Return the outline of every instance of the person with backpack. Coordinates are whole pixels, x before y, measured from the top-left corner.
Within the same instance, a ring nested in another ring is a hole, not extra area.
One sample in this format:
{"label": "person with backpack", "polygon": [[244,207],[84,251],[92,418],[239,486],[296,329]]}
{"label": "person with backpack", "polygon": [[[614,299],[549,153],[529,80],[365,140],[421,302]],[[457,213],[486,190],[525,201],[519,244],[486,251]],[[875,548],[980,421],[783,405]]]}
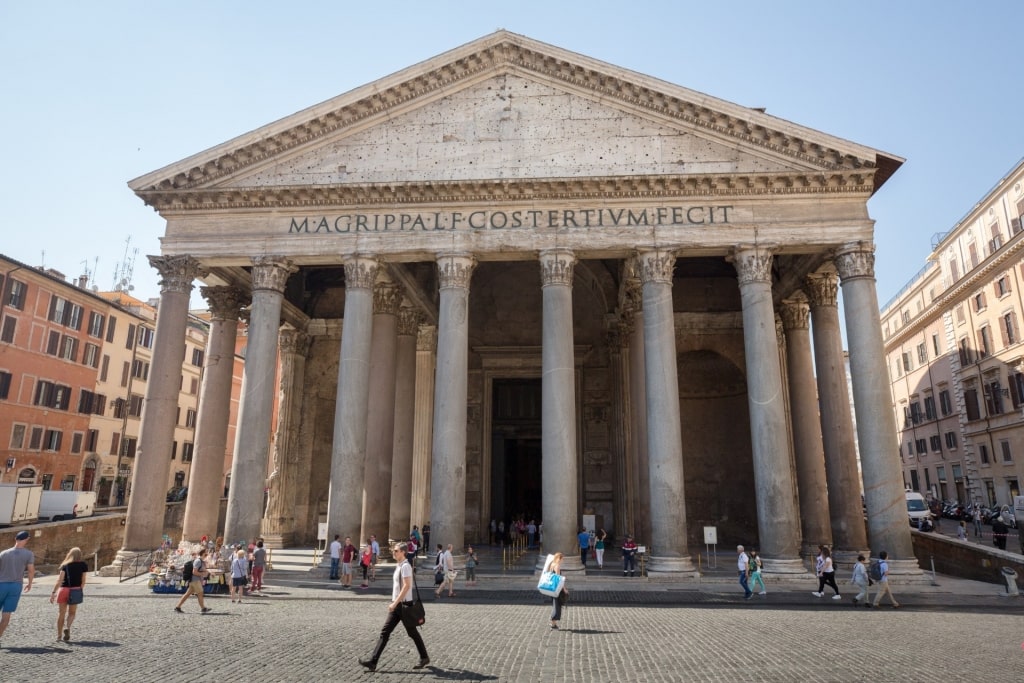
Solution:
{"label": "person with backpack", "polygon": [[850,582],[854,585],[858,587],[859,591],[852,601],[855,607],[863,599],[867,599],[869,592],[869,588],[870,580],[868,574],[868,570],[865,564],[865,558],[863,554],[859,554],[853,568],[853,572]]}
{"label": "person with backpack", "polygon": [[190,595],[196,595],[203,615],[213,610],[205,606],[203,579],[209,575],[205,562],[208,552],[205,548],[201,548],[198,555],[192,563],[192,569],[188,584],[185,593],[174,608],[174,612],[183,613],[181,608],[188,599]]}
{"label": "person with backpack", "polygon": [[899,608],[900,604],[896,600],[892,593],[888,578],[889,568],[887,561],[888,556],[886,551],[879,552],[879,559],[877,563],[873,563],[870,572],[871,577],[878,586],[877,593],[873,604],[869,602],[865,602],[865,607],[879,607],[881,599],[883,595],[888,595],[893,608]]}
{"label": "person with backpack", "polygon": [[761,571],[764,566],[757,551],[752,549],[749,554],[748,562],[749,576],[749,589],[753,592],[757,584],[760,583],[761,590],[758,594],[763,596],[766,595],[766,588]]}

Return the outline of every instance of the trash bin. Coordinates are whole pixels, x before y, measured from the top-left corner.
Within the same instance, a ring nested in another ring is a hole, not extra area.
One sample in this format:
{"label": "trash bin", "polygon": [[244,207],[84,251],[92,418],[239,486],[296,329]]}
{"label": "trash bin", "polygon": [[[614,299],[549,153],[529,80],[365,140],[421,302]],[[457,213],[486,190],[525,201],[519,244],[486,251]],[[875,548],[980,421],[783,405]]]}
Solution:
{"label": "trash bin", "polygon": [[1016,581],[1018,574],[1010,567],[1003,567],[1001,571],[1007,585],[1007,595],[1012,596],[1017,596],[1019,593]]}

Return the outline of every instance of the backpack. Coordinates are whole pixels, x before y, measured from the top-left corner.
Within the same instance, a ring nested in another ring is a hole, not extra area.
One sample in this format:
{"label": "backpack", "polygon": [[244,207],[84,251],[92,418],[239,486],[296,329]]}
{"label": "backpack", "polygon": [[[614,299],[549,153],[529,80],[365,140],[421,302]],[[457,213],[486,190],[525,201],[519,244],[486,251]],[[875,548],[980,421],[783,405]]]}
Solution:
{"label": "backpack", "polygon": [[752,557],[748,559],[748,572],[753,573],[759,570],[759,567],[755,558]]}
{"label": "backpack", "polygon": [[193,575],[193,561],[189,560],[183,565],[182,570],[182,577],[183,581],[188,582],[192,581]]}
{"label": "backpack", "polygon": [[881,568],[879,560],[875,560],[870,563],[868,574],[869,572],[869,578],[873,581],[882,581],[882,575]]}

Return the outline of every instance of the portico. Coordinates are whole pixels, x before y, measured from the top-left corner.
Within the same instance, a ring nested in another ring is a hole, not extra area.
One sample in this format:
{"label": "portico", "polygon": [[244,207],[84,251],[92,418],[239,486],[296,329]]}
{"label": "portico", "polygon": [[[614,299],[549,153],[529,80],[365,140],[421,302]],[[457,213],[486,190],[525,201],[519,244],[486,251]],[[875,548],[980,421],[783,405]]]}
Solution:
{"label": "portico", "polygon": [[[868,507],[871,548],[912,563],[909,529],[889,513],[892,500],[902,495],[898,472],[891,479],[896,426],[876,402],[885,386],[872,266],[874,225],[865,202],[903,162],[899,158],[511,33],[500,31],[133,181],[131,188],[167,220],[163,257],[186,259],[208,285],[251,294],[249,346],[227,521],[231,540],[266,533],[310,544],[321,520],[332,535],[398,537],[405,525],[431,523],[431,544],[487,543],[490,519],[543,521],[545,552],[564,551],[567,569],[581,569],[574,541],[585,514],[617,540],[632,532],[648,549],[651,575],[684,578],[695,574],[692,552],[702,545],[702,526],[717,526],[720,542],[759,547],[769,572],[801,573],[804,534],[831,535],[840,551],[865,550],[854,452],[822,440],[822,425],[851,425],[849,402],[821,398],[823,386],[846,386],[843,364],[821,363],[838,339],[833,330],[819,351],[820,300],[807,284],[836,271],[844,291],[851,360]],[[521,438],[524,459],[539,437],[540,502],[511,499],[492,484],[518,462],[499,434]],[[288,412],[273,435],[267,403],[279,389]],[[125,552],[159,543],[131,525]],[[800,316],[790,310],[781,354],[775,316],[806,300]],[[818,382],[812,375],[806,317],[813,316]],[[154,364],[173,355],[173,340],[158,334]],[[132,496],[162,485],[143,478],[141,457]],[[161,306],[161,316],[184,317],[182,306]],[[161,428],[146,412],[142,432]],[[155,510],[129,511],[148,520]]]}

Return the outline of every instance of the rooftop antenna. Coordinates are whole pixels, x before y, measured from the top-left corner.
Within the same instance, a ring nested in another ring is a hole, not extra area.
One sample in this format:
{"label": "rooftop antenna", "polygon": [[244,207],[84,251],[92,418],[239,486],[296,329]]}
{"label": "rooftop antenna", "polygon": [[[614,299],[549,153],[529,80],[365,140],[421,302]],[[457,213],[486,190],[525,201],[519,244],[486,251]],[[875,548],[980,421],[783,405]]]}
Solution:
{"label": "rooftop antenna", "polygon": [[138,252],[138,248],[130,248],[131,236],[129,235],[124,243],[126,244],[123,259],[115,268],[113,289],[117,291],[133,291],[134,287],[131,283],[134,267],[134,263]]}

